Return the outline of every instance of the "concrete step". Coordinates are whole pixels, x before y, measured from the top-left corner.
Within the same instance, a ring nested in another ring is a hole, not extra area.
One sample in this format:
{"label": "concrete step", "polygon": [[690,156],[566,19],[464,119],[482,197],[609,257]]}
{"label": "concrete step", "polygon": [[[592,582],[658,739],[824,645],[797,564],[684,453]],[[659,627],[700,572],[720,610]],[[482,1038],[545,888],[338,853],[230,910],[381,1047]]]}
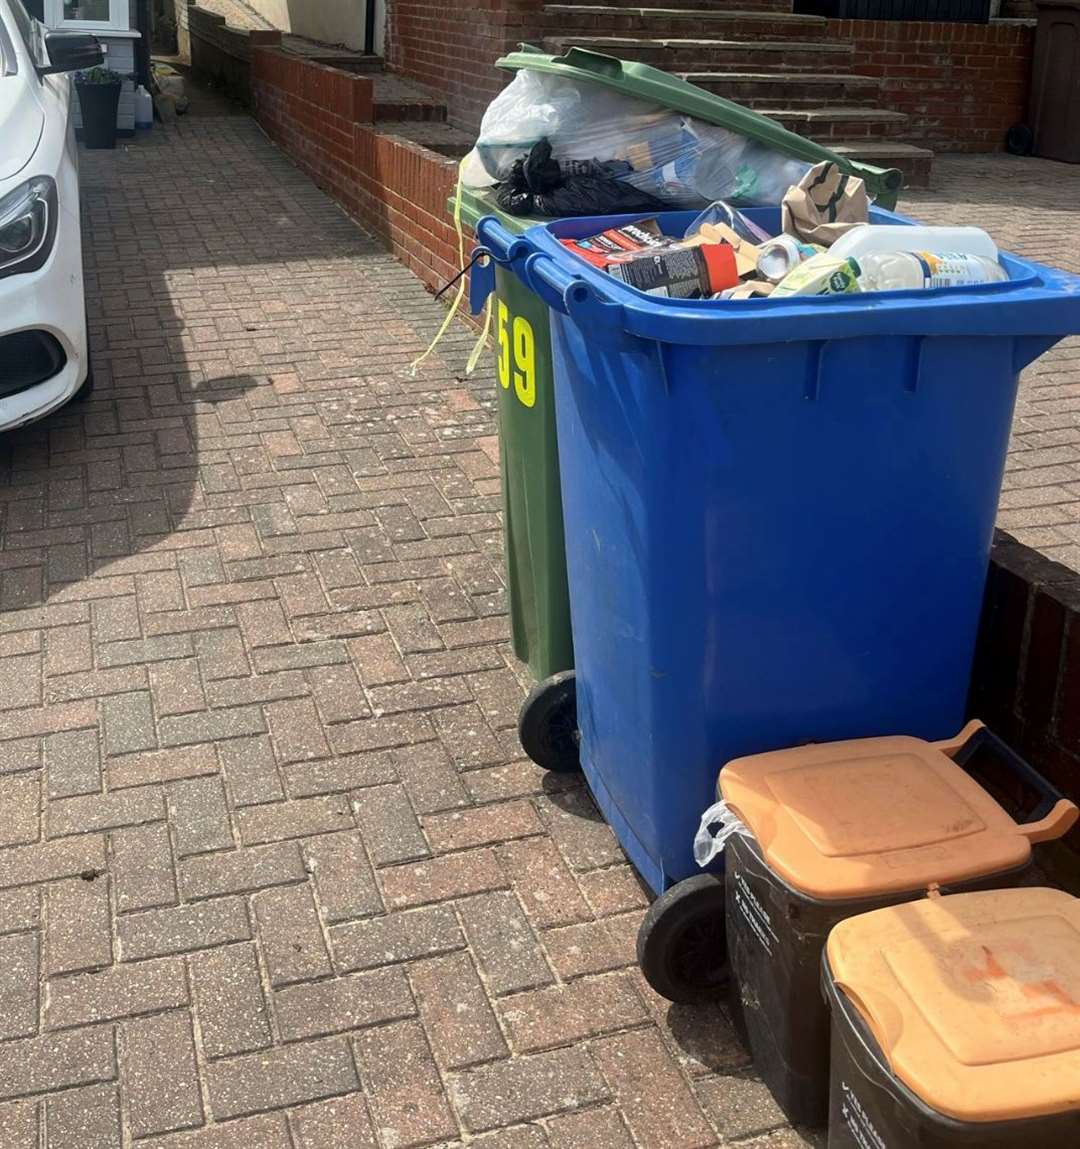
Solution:
{"label": "concrete step", "polygon": [[880,86],[879,78],[851,74],[776,72],[716,72],[681,72],[684,79],[716,94],[754,109],[783,107],[788,109],[848,106],[871,107],[875,104]]}
{"label": "concrete step", "polygon": [[475,140],[475,135],[441,122],[421,122],[413,120],[396,121],[392,120],[382,120],[377,123],[375,130],[381,135],[392,135],[405,139],[450,158],[459,159],[468,153],[471,149]]}
{"label": "concrete step", "polygon": [[639,34],[655,38],[713,35],[718,38],[738,40],[781,39],[808,40],[824,36],[828,22],[822,17],[763,11],[721,10],[694,7],[678,8],[659,8],[550,4],[544,8],[547,33],[553,37],[566,37],[575,32],[611,36]]}
{"label": "concrete step", "polygon": [[[789,13],[793,11],[794,0],[693,0],[693,8],[720,11],[763,11]],[[633,9],[670,7],[673,0],[608,0],[608,6]]]}
{"label": "concrete step", "polygon": [[855,159],[883,168],[897,168],[903,172],[906,187],[929,187],[934,153],[922,147],[894,140],[822,140],[833,151],[846,158]]}
{"label": "concrete step", "polygon": [[382,73],[373,75],[374,121],[396,121],[444,122],[447,115],[446,105],[437,95],[418,85],[393,74]]}
{"label": "concrete step", "polygon": [[544,46],[549,51],[560,55],[574,45],[676,72],[748,71],[817,72],[843,71],[848,65],[854,49],[851,42],[764,40],[753,41],[730,39],[658,38],[631,36],[552,36],[545,38]]}
{"label": "concrete step", "polygon": [[760,113],[778,121],[789,130],[831,146],[833,140],[852,141],[891,138],[901,135],[910,121],[906,114],[876,109],[839,106],[810,108],[757,108]]}

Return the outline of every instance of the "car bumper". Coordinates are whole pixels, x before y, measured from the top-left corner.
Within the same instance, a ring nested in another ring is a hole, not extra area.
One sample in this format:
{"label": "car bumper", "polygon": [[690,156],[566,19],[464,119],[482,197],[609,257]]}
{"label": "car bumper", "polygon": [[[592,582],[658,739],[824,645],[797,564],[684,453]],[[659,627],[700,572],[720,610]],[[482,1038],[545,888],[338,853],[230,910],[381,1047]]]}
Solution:
{"label": "car bumper", "polygon": [[[55,338],[63,352],[64,361],[57,372],[42,381],[10,395],[0,396],[0,430],[9,430],[42,417],[71,399],[86,379],[89,368],[79,218],[62,208],[52,252],[46,264],[37,271],[0,279],[0,355],[5,345],[3,337],[25,331],[42,331]],[[5,364],[0,361],[0,376]]]}

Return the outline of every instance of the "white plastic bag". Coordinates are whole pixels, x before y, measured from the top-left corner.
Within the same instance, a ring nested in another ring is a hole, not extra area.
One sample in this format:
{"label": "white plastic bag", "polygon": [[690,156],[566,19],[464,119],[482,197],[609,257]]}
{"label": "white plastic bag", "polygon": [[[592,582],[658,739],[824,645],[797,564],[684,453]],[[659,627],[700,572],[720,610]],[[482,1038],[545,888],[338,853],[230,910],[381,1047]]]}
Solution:
{"label": "white plastic bag", "polygon": [[[506,180],[515,161],[524,158],[539,140],[547,138],[552,144],[554,158],[565,163],[568,175],[572,170],[574,160],[624,160],[631,166],[634,151],[646,150],[640,157],[651,167],[647,151],[650,140],[670,122],[677,122],[679,117],[670,111],[623,95],[596,84],[582,84],[546,73],[522,68],[508,86],[490,103],[483,117],[475,151],[486,174],[497,181]],[[469,163],[466,178],[473,178],[474,166]]]}
{"label": "white plastic bag", "polygon": [[722,799],[706,810],[694,839],[693,848],[695,860],[700,868],[704,868],[723,852],[727,840],[736,833],[749,837],[751,832]]}
{"label": "white plastic bag", "polygon": [[790,185],[797,183],[811,166],[789,158],[736,132],[622,94],[598,84],[576,81],[524,68],[487,107],[477,141],[462,170],[465,186],[480,187],[507,180],[516,161],[524,159],[539,140],[549,140],[554,158],[565,176],[581,174],[581,164],[612,163],[623,167],[611,174],[671,207],[700,207],[719,199],[739,204],[778,204]]}

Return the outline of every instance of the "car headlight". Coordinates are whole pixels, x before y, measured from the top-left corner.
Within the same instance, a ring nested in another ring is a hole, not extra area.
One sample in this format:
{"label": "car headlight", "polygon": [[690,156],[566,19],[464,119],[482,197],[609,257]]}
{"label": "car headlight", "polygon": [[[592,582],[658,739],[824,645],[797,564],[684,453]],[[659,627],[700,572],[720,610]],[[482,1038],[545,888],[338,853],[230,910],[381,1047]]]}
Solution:
{"label": "car headlight", "polygon": [[0,199],[0,278],[38,270],[48,259],[55,238],[57,219],[57,194],[55,181],[48,177],[34,177]]}

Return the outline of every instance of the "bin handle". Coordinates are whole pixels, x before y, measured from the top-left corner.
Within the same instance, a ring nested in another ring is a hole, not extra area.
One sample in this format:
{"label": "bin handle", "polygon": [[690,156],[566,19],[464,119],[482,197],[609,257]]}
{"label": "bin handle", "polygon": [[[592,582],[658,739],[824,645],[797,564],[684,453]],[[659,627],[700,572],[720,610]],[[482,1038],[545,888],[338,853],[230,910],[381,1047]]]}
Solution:
{"label": "bin handle", "polygon": [[556,62],[570,66],[599,75],[612,77],[621,75],[623,70],[623,63],[619,58],[591,50],[573,46],[564,54],[556,58]]}
{"label": "bin handle", "polygon": [[979,750],[988,751],[1011,773],[1041,796],[1041,801],[1025,820],[1017,823],[1020,834],[1034,844],[1058,839],[1070,830],[1080,817],[1080,810],[1020,755],[979,720],[971,720],[954,739],[933,743],[936,747],[963,767]]}
{"label": "bin handle", "polygon": [[903,1018],[892,1001],[882,993],[867,990],[857,991],[844,981],[836,978],[833,983],[836,990],[843,993],[853,1007],[881,1050],[887,1055],[903,1032]]}
{"label": "bin handle", "polygon": [[581,281],[571,275],[558,266],[556,262],[544,253],[534,253],[525,260],[523,271],[526,284],[551,308],[563,314],[568,314],[566,295],[577,285],[581,285]]}
{"label": "bin handle", "polygon": [[505,228],[495,216],[485,216],[478,221],[475,231],[478,246],[482,246],[498,264],[511,264],[533,249],[531,245]]}

